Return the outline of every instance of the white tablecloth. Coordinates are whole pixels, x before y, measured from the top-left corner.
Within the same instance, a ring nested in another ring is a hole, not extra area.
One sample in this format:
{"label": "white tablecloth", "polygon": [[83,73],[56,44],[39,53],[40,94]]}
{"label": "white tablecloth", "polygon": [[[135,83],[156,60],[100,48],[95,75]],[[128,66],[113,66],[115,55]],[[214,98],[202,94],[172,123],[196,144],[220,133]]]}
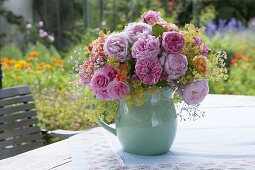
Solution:
{"label": "white tablecloth", "polygon": [[84,133],[71,137],[69,140],[71,150],[73,167],[75,169],[255,169],[255,97],[239,96],[233,96],[231,97],[222,95],[219,101],[218,95],[211,95],[201,104],[201,109],[206,112],[206,116],[196,121],[179,122],[177,132],[176,138],[169,152],[165,154],[157,156],[140,156],[127,153],[123,151],[116,137],[101,128],[96,128]]}

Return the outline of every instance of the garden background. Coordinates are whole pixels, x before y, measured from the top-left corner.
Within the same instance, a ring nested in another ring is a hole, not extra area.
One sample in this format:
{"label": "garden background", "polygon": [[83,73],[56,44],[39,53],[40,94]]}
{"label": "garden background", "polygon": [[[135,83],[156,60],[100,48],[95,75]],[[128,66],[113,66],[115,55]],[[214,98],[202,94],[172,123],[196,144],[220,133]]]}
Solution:
{"label": "garden background", "polygon": [[[235,0],[125,0],[24,0],[20,1],[16,0],[0,0],[0,54],[3,73],[3,88],[26,84],[31,87],[35,99],[41,126],[47,129],[60,129],[77,130],[89,128],[97,125],[88,122],[91,118],[90,114],[95,111],[90,105],[96,102],[97,108],[103,111],[116,109],[116,102],[106,105],[97,101],[89,91],[78,92],[71,84],[73,78],[76,72],[75,68],[84,60],[84,47],[96,38],[100,30],[106,30],[115,31],[122,30],[127,23],[137,21],[142,13],[150,9],[160,11],[162,16],[169,22],[175,23],[181,28],[187,23],[192,23],[200,27],[205,27],[205,35],[202,40],[211,48],[218,50],[223,50],[227,52],[228,58],[226,61],[229,75],[228,80],[220,80],[214,83],[210,83],[210,94],[255,95],[255,11],[251,8],[255,6],[255,1],[251,0],[245,0],[243,1]],[[113,121],[113,117],[107,117],[107,115],[103,115],[108,122]]]}

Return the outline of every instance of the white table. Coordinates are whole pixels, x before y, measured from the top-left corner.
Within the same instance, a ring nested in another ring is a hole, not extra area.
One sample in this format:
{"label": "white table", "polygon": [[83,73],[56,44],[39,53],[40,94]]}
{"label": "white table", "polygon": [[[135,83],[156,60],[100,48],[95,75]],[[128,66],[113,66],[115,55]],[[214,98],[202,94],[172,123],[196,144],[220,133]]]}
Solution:
{"label": "white table", "polygon": [[[224,139],[226,132],[221,134],[221,132],[227,129],[227,135],[230,135],[233,139],[231,140],[239,140],[239,136],[236,132],[244,134],[246,132],[245,128],[255,127],[255,96],[243,96],[221,95],[208,95],[204,102],[201,105],[201,109],[206,112],[206,117],[195,121],[179,122],[176,139],[173,146],[174,150],[179,147],[187,148],[189,146],[188,142],[199,142],[195,140],[199,138],[203,139],[203,129],[210,129],[212,133],[216,133],[219,139],[213,139],[211,140],[220,141]],[[22,169],[27,170],[46,169],[50,169],[54,170],[59,169],[63,170],[66,169],[72,169],[77,167],[71,162],[75,159],[71,155],[72,150],[70,146],[70,138],[59,142],[36,149],[13,157],[2,160],[0,160],[0,170],[17,170]],[[253,133],[249,133],[246,144],[251,148],[255,148],[255,132]],[[195,137],[189,137],[190,131],[191,129],[196,132],[201,131],[201,133],[194,133]],[[249,150],[246,154],[250,156],[249,159],[253,159],[252,155],[253,151]],[[255,149],[254,150],[254,167],[251,168],[255,170]],[[78,135],[86,135],[89,131]],[[203,144],[199,150],[203,151]],[[224,151],[228,153],[227,149],[232,147],[229,147]],[[183,143],[184,139],[188,143]],[[196,150],[196,146],[192,151]],[[217,132],[213,130],[218,129]],[[198,140],[202,142],[204,140]]]}

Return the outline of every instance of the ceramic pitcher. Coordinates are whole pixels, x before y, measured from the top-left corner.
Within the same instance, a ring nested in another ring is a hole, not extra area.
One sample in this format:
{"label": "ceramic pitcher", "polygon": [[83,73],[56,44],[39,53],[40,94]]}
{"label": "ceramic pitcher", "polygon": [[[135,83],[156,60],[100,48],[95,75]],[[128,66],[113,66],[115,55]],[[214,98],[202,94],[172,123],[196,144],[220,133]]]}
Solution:
{"label": "ceramic pitcher", "polygon": [[115,128],[111,127],[104,122],[100,120],[99,124],[104,128],[113,134],[117,136],[125,152],[141,155],[155,155],[162,154],[168,152],[174,140],[176,133],[177,123],[177,119],[175,107],[172,100],[174,91],[173,89],[161,89],[155,94],[147,93],[145,99],[144,104],[140,106],[133,105],[129,108],[125,100],[119,101],[119,105],[115,121]]}

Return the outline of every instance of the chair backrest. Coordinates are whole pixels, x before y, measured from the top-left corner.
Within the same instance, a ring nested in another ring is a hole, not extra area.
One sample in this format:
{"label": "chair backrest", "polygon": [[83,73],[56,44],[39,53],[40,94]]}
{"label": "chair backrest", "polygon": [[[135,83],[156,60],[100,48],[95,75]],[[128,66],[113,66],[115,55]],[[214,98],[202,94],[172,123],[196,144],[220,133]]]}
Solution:
{"label": "chair backrest", "polygon": [[12,156],[43,146],[42,134],[39,126],[37,126],[38,120],[34,102],[29,86],[19,86],[19,87],[0,89],[0,159],[3,159]]}

